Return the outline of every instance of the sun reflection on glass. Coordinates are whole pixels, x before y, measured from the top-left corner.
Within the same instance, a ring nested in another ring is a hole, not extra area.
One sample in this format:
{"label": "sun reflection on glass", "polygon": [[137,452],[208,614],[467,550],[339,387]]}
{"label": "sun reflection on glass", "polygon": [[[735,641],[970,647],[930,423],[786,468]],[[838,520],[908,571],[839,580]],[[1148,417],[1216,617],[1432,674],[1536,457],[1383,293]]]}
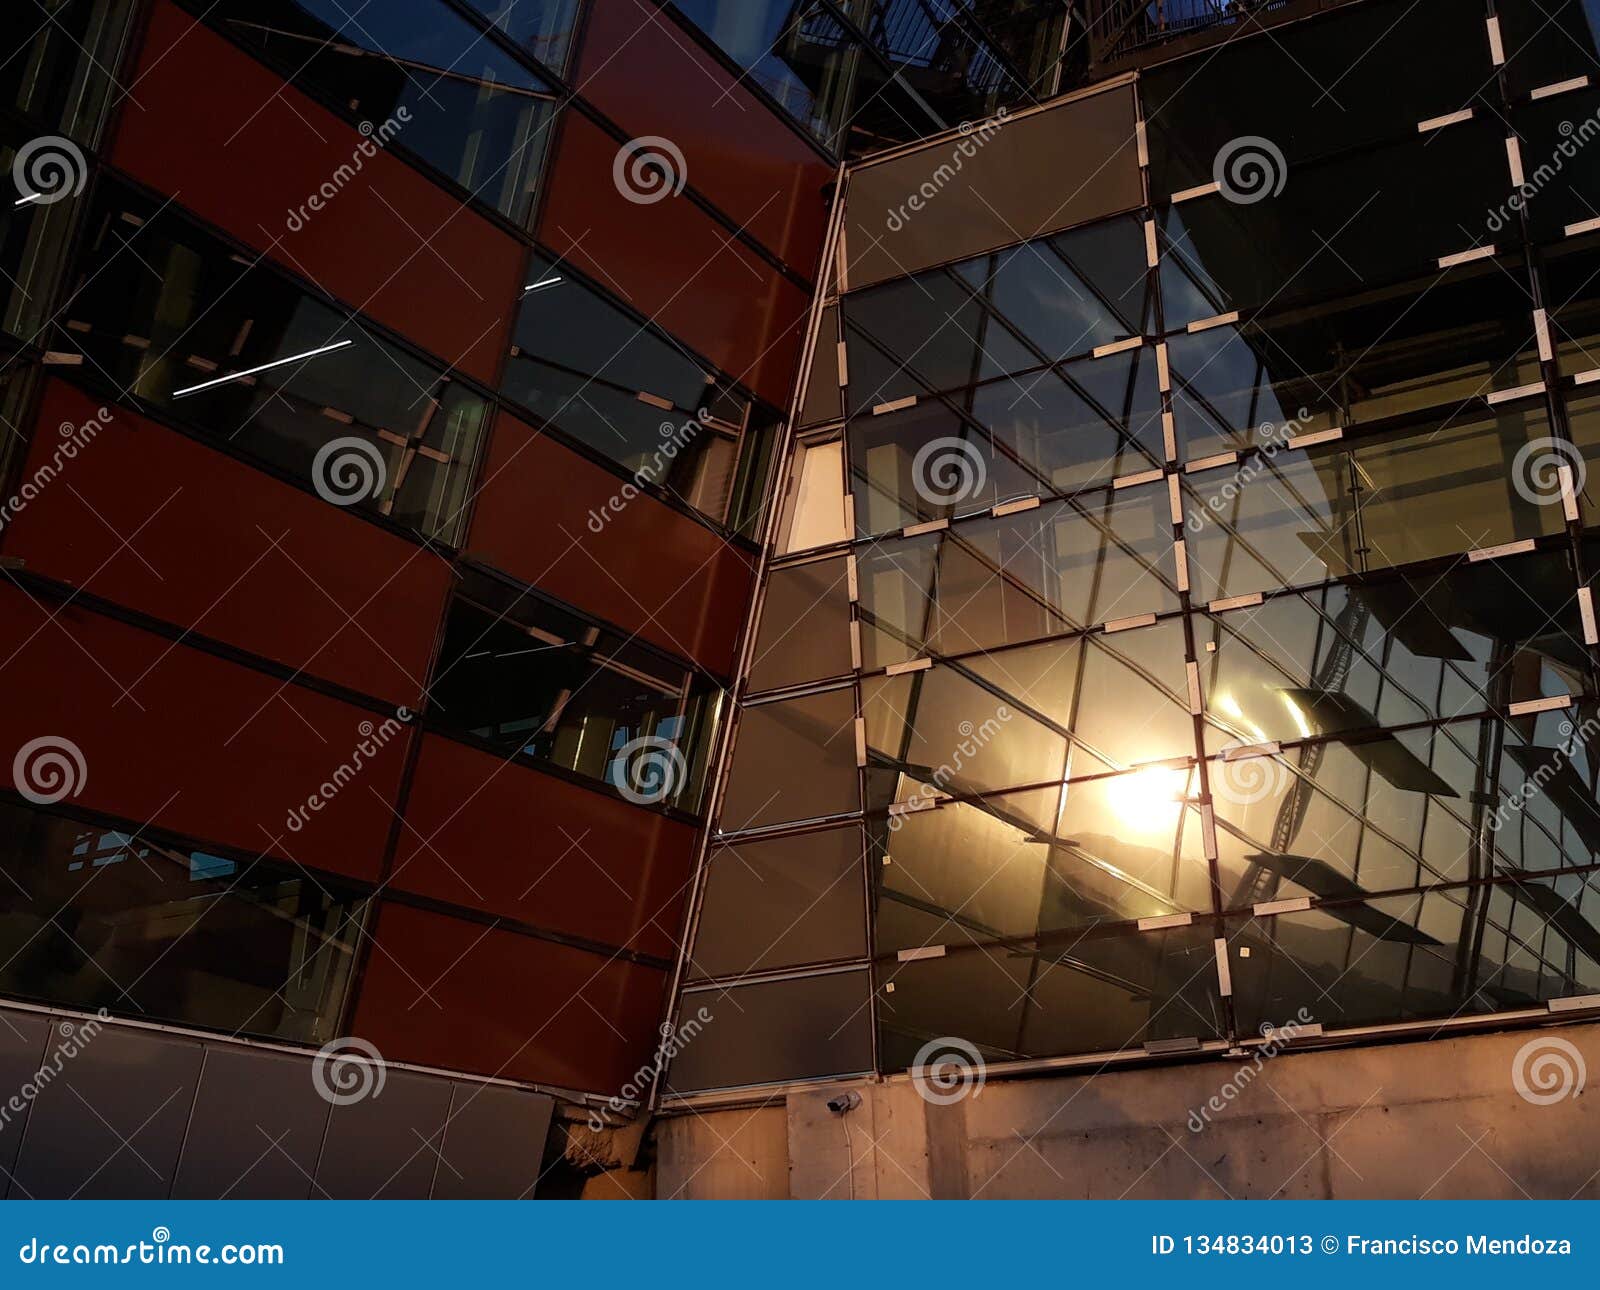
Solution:
{"label": "sun reflection on glass", "polygon": [[1191,772],[1188,768],[1152,767],[1105,781],[1106,799],[1121,830],[1141,834],[1171,833],[1178,823]]}

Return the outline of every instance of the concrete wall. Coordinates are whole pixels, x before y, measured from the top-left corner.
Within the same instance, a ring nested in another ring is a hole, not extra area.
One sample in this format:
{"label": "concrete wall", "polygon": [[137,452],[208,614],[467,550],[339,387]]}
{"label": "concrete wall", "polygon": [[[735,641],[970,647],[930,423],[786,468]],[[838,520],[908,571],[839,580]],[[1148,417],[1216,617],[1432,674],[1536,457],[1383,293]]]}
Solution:
{"label": "concrete wall", "polygon": [[863,1102],[842,1117],[826,1110],[826,1099],[840,1091],[792,1093],[782,1105],[675,1116],[656,1126],[658,1197],[932,1198],[1600,1198],[1600,1095],[1578,1088],[1577,1075],[1600,1071],[1600,1024],[1280,1055],[1276,1057],[986,1083],[947,1105],[931,1102],[910,1082],[856,1085]]}

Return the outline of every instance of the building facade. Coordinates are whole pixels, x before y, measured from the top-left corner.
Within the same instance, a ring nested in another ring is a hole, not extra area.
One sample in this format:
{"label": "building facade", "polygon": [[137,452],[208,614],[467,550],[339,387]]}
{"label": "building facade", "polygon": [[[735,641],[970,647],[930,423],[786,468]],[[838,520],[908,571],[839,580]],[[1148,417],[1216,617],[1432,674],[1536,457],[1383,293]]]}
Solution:
{"label": "building facade", "polygon": [[[0,213],[0,598],[1,1066],[60,1075],[0,1124],[8,1194],[536,1195],[571,1184],[549,1121],[610,1127],[934,1068],[962,1079],[1251,1053],[1284,1032],[1306,1045],[1585,1017],[1600,994],[1594,895],[1596,654],[1589,305],[1600,193],[1590,176],[1600,8],[1575,0],[1313,0],[1255,5],[816,0],[800,4],[627,0],[38,0],[0,46],[0,161],[15,190]],[[93,1097],[107,1132],[79,1127],[67,1093]],[[262,1122],[230,1136],[247,1089]]]}

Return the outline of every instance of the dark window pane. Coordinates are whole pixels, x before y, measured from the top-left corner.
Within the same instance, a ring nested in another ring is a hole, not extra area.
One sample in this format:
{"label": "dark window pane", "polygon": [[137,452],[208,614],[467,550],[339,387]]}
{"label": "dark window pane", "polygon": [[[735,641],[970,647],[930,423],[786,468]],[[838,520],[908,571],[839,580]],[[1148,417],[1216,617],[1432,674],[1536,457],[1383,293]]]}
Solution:
{"label": "dark window pane", "polygon": [[788,113],[825,143],[831,140],[843,117],[843,98],[855,49],[841,26],[821,3],[794,4],[789,0],[676,0],[675,7],[704,31],[735,63],[748,71],[752,81],[777,100]]}
{"label": "dark window pane", "polygon": [[[1517,108],[1514,122],[1522,139],[1521,152],[1525,181],[1522,195],[1532,194],[1527,201],[1531,235],[1540,241],[1563,238],[1567,226],[1586,223],[1600,217],[1600,165],[1588,150],[1600,128],[1600,92],[1590,89],[1536,101]],[[1497,217],[1511,223],[1517,217],[1508,204]]]}
{"label": "dark window pane", "polygon": [[675,1034],[686,1037],[668,1072],[668,1086],[676,1093],[868,1072],[872,1067],[870,984],[867,972],[854,971],[737,987],[686,992],[681,1001]]}
{"label": "dark window pane", "polygon": [[119,58],[132,0],[55,0],[48,6],[15,14],[16,30],[2,44],[7,54],[0,68],[0,102],[51,132],[60,132],[84,144],[94,143]]}
{"label": "dark window pane", "polygon": [[743,522],[746,508],[738,505],[730,518],[730,499],[740,490],[740,472],[765,467],[765,419],[744,396],[704,368],[671,339],[639,324],[604,294],[543,257],[535,256],[530,264],[529,283],[518,312],[512,356],[505,373],[503,390],[542,420],[556,426],[717,521]]}
{"label": "dark window pane", "polygon": [[[49,202],[24,200],[35,193],[46,196],[56,193],[49,171],[37,171],[38,187],[30,185],[27,166],[20,175],[15,167],[20,150],[30,146],[33,129],[0,122],[0,175],[5,177],[0,204],[0,329],[26,341],[35,341],[48,320],[51,303],[67,255],[68,239],[78,201],[65,195]],[[48,147],[32,155],[41,159],[51,155]],[[15,181],[24,180],[20,190]]]}
{"label": "dark window pane", "polygon": [[472,5],[543,64],[559,73],[564,70],[578,15],[579,0],[468,0]]}
{"label": "dark window pane", "polygon": [[[1131,90],[1119,87],[1013,121],[981,128],[968,135],[860,169],[851,176],[847,197],[848,283],[853,289],[1027,239],[1140,205],[1142,189],[1135,147],[1134,104]],[[1041,174],[1067,177],[1065,185],[1038,182]]]}
{"label": "dark window pane", "polygon": [[1600,54],[1600,0],[1497,0],[1495,7],[1499,19],[1506,58],[1505,73],[1512,93],[1519,93],[1594,73]]}
{"label": "dark window pane", "polygon": [[665,803],[693,811],[698,803],[706,751],[717,705],[715,691],[682,666],[568,612],[482,576],[471,575],[451,605],[438,667],[431,687],[434,719],[448,728],[472,734],[518,756],[554,765],[612,786],[629,800],[646,805]]}
{"label": "dark window pane", "polygon": [[1483,5],[1461,0],[1381,0],[1324,19],[1300,23],[1142,72],[1140,82],[1150,139],[1152,188],[1158,197],[1212,182],[1217,155],[1232,142],[1247,136],[1267,137],[1291,162],[1414,132],[1417,123],[1471,107],[1494,83]]}
{"label": "dark window pane", "polygon": [[822,313],[800,421],[802,427],[840,420],[843,415],[839,362],[839,323],[837,306],[829,305]]}
{"label": "dark window pane", "polygon": [[1436,266],[1439,259],[1489,245],[1505,246],[1516,241],[1515,225],[1496,231],[1489,218],[1511,193],[1502,124],[1475,120],[1350,156],[1293,168],[1278,195],[1241,205],[1218,192],[1169,207],[1162,215],[1162,287],[1167,326],[1173,327],[1193,318],[1368,289],[1388,278]]}
{"label": "dark window pane", "polygon": [[85,353],[92,371],[232,444],[311,484],[330,501],[398,519],[444,541],[453,541],[462,523],[461,503],[482,435],[486,404],[423,363],[365,330],[359,317],[346,315],[256,262],[247,261],[191,223],[170,203],[160,210],[150,201],[110,185],[90,215],[89,243],[77,269],[75,292],[63,318],[62,345]]}
{"label": "dark window pane", "polygon": [[863,902],[863,839],[859,828],[849,828],[712,850],[690,967],[692,978],[721,977],[798,965],[861,957],[866,951]]}
{"label": "dark window pane", "polygon": [[909,395],[953,389],[1087,354],[1097,346],[1143,333],[1150,319],[1142,223],[1122,218],[983,256],[844,298],[848,328],[851,412],[856,412]]}
{"label": "dark window pane", "polygon": [[902,410],[856,417],[848,424],[858,534],[872,536],[930,520],[975,513],[1012,499],[1069,492],[1159,466],[1165,457],[1154,350],[1144,347],[1097,359],[1088,359],[1020,378],[1004,379]]}
{"label": "dark window pane", "polygon": [[1222,1030],[1211,925],[1205,920],[1190,927],[1141,933],[1073,931],[1042,939],[1035,949],[1010,949],[1003,955],[965,944],[942,957],[888,966],[896,990],[879,998],[880,1041],[885,1069],[910,1067],[926,1043],[951,1036],[975,1045],[990,1060],[1034,1058],[1124,1050],[1163,1039],[1220,1037]]}
{"label": "dark window pane", "polygon": [[842,557],[774,570],[769,577],[749,678],[752,691],[772,690],[838,676],[851,670],[850,601],[846,560]]}
{"label": "dark window pane", "polygon": [[[1238,325],[1219,326],[1169,339],[1176,432],[1189,460],[1275,438],[1288,421],[1299,434],[1460,402],[1477,395],[1537,382],[1540,377],[1531,302],[1520,257],[1507,257],[1497,263],[1476,262],[1395,287],[1367,290],[1327,304],[1271,313]],[[1168,314],[1169,325],[1195,320]]]}
{"label": "dark window pane", "polygon": [[0,862],[6,881],[0,884],[0,990],[9,995],[91,1010],[314,1044],[335,1034],[356,947],[362,902],[349,890],[263,860],[244,863],[194,850],[155,844],[142,835],[82,824],[23,807],[0,805]]}
{"label": "dark window pane", "polygon": [[854,689],[846,688],[794,699],[748,707],[740,711],[720,821],[724,833],[851,812],[859,807],[854,733],[855,705]]}
{"label": "dark window pane", "polygon": [[220,0],[206,11],[209,19],[249,45],[259,47],[298,82],[314,88],[354,116],[379,125],[393,120],[398,126],[395,140],[475,195],[519,222],[528,214],[555,102],[550,86],[439,0],[392,0],[360,7],[358,15],[339,0]]}

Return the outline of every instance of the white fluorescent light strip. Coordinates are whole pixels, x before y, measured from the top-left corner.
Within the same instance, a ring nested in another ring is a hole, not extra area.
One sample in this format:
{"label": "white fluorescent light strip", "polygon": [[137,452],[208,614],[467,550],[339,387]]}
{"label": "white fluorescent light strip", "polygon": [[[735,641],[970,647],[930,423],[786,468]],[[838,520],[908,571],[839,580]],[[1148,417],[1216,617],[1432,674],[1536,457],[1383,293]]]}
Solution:
{"label": "white fluorescent light strip", "polygon": [[564,279],[558,275],[534,283],[528,284],[524,289],[524,294],[526,294],[552,286],[560,284]]}
{"label": "white fluorescent light strip", "polygon": [[228,383],[275,368],[345,348],[351,345],[355,342],[347,339],[326,346],[221,377],[197,385],[173,392],[171,397],[175,398],[184,396]]}
{"label": "white fluorescent light strip", "polygon": [[41,198],[42,194],[34,193],[23,197],[15,202],[13,207],[19,207],[37,201]]}

